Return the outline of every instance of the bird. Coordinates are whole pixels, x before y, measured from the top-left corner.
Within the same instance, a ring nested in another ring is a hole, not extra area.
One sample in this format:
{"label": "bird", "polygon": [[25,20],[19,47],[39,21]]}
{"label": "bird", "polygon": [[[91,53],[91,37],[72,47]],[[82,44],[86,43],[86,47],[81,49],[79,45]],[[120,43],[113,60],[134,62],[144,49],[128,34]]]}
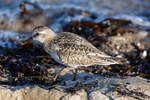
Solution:
{"label": "bird", "polygon": [[74,33],[68,32],[66,32],[56,33],[46,26],[38,26],[33,29],[32,37],[31,35],[31,37],[33,42],[33,46],[42,47],[45,51],[48,54],[57,62],[60,64],[74,68],[75,70],[74,80],[76,80],[77,69],[82,66],[86,67],[94,65],[106,65],[119,64],[119,61],[114,58],[116,57],[113,57],[105,53],[98,49],[89,42],[84,38]]}

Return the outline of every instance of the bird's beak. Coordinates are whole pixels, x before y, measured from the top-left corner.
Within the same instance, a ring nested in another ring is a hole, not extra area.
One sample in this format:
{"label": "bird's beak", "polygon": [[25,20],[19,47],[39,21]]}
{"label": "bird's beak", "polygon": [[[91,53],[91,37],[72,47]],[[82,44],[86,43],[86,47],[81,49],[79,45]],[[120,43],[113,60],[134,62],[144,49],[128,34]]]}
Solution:
{"label": "bird's beak", "polygon": [[31,35],[30,37],[23,41],[23,46],[27,47],[25,46],[30,45],[32,44],[32,41],[33,37]]}
{"label": "bird's beak", "polygon": [[23,46],[26,46],[24,47],[28,46],[27,47],[29,46],[33,44],[32,41],[32,39],[38,35],[39,34],[37,34],[30,36],[30,37],[25,40],[24,39]]}
{"label": "bird's beak", "polygon": [[31,41],[33,38],[31,35],[29,38],[24,41],[26,42],[27,41]]}
{"label": "bird's beak", "polygon": [[31,36],[29,37],[25,40],[24,41],[23,43],[25,43],[32,40],[34,38]]}

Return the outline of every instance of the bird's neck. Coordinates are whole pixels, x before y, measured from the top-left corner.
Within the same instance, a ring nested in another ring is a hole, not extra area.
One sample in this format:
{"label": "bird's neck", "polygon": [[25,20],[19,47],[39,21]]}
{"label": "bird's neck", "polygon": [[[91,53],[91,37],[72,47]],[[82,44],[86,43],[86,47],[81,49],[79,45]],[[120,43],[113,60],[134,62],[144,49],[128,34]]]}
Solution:
{"label": "bird's neck", "polygon": [[52,41],[57,35],[55,34],[53,35],[45,37],[47,38],[45,39],[43,45],[44,43],[44,48],[46,51],[47,52],[51,51],[50,50],[50,46]]}

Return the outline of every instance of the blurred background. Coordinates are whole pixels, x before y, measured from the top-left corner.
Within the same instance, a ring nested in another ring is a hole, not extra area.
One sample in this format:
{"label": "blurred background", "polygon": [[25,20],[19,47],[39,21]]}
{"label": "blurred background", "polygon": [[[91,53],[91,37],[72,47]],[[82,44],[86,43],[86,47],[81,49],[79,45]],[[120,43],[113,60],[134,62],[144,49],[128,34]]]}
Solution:
{"label": "blurred background", "polygon": [[149,12],[150,6],[150,1],[148,0],[26,0],[24,4],[23,5],[23,0],[0,0],[0,29],[3,30],[12,30],[16,32],[29,33],[33,28],[34,27],[38,25],[46,25],[50,27],[55,31],[60,32],[58,31],[62,31],[62,26],[72,21],[88,20],[92,20],[94,22],[99,22],[109,17],[114,18],[121,18],[130,20],[134,23],[146,27],[150,27],[150,10]]}

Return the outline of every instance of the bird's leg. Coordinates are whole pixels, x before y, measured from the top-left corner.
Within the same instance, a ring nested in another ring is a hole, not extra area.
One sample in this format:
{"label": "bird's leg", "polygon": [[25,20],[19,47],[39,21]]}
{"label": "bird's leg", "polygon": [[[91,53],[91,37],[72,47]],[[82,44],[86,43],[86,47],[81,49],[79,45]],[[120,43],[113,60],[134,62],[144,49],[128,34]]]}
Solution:
{"label": "bird's leg", "polygon": [[54,80],[54,82],[57,80],[60,74],[65,68],[62,68],[56,75],[53,80]]}
{"label": "bird's leg", "polygon": [[77,78],[77,75],[78,69],[76,67],[73,73],[74,73],[74,76],[73,80],[74,82]]}

